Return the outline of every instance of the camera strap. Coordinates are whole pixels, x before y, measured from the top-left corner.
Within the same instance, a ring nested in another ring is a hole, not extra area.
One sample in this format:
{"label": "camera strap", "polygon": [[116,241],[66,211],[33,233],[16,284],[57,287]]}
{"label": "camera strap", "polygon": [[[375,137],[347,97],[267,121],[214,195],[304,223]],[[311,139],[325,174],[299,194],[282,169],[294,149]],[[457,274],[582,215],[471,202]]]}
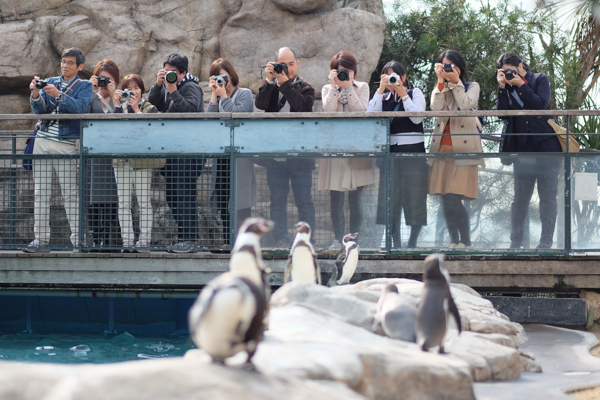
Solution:
{"label": "camera strap", "polygon": [[102,96],[98,95],[99,98],[105,107],[106,108],[108,109],[110,113],[113,113],[114,111],[112,107],[110,105]]}

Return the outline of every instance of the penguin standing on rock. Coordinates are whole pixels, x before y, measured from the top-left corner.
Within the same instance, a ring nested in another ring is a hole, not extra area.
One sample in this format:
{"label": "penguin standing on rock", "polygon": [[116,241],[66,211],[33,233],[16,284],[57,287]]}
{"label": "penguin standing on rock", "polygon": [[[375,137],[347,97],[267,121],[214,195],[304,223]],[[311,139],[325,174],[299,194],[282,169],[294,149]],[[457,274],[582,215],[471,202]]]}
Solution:
{"label": "penguin standing on rock", "polygon": [[295,225],[298,231],[290,252],[289,258],[286,264],[284,272],[284,283],[288,282],[291,274],[291,280],[315,283],[321,284],[321,274],[320,269],[317,263],[315,251],[310,240],[311,236],[311,229],[308,223],[304,222],[300,222]]}
{"label": "penguin standing on rock", "polygon": [[353,234],[348,234],[343,237],[342,246],[336,259],[337,275],[341,277],[337,282],[338,285],[348,284],[350,281],[357,267],[359,256],[359,246],[355,241],[360,233],[355,233]]}
{"label": "penguin standing on rock", "polygon": [[262,258],[259,240],[262,234],[271,230],[273,223],[262,218],[252,218],[245,221],[240,230],[230,259],[230,271],[219,276],[207,284],[189,312],[189,327],[191,336],[195,344],[206,351],[212,357],[213,362],[224,363],[225,359],[233,356],[241,351],[247,351],[247,363],[251,365],[251,360],[261,339],[267,323],[268,309],[269,287]]}
{"label": "penguin standing on rock", "polygon": [[383,330],[388,337],[395,339],[416,343],[415,323],[416,319],[416,311],[414,306],[399,294],[397,286],[392,284],[387,284],[382,291],[382,293],[377,305],[377,311],[372,329],[375,332],[381,322]]}
{"label": "penguin standing on rock", "polygon": [[444,341],[447,331],[448,321],[451,314],[454,317],[460,334],[461,326],[460,316],[456,305],[452,297],[449,284],[450,282],[450,277],[448,272],[444,266],[444,254],[432,254],[425,259],[424,263],[423,282],[424,284],[416,315],[416,326],[417,342],[423,351],[428,351],[429,348],[439,346],[438,353],[444,353]]}

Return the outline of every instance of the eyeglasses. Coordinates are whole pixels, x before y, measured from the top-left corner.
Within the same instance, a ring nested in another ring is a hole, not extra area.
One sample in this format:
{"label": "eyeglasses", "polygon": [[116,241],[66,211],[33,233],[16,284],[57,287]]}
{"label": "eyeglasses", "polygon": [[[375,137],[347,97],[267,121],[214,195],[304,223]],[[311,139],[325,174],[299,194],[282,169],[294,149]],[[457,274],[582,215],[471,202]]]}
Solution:
{"label": "eyeglasses", "polygon": [[63,65],[74,66],[76,63],[72,61],[62,60],[61,61],[61,65]]}

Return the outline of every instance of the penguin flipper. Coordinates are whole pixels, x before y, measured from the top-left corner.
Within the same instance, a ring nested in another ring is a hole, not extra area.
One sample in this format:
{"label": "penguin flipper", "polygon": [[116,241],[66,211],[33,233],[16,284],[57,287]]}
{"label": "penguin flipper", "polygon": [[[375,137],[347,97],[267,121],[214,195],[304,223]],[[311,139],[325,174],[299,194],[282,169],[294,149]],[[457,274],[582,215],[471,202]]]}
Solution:
{"label": "penguin flipper", "polygon": [[291,254],[287,262],[286,263],[284,271],[284,284],[288,282],[289,280],[291,269],[292,261],[292,257]]}
{"label": "penguin flipper", "polygon": [[317,282],[320,286],[322,283],[321,271],[319,266],[317,262],[316,256],[314,256],[313,259],[317,281]]}
{"label": "penguin flipper", "polygon": [[456,322],[458,329],[459,333],[461,333],[462,332],[460,315],[457,307],[453,299],[451,294],[450,293],[448,305],[449,310],[454,318]]}

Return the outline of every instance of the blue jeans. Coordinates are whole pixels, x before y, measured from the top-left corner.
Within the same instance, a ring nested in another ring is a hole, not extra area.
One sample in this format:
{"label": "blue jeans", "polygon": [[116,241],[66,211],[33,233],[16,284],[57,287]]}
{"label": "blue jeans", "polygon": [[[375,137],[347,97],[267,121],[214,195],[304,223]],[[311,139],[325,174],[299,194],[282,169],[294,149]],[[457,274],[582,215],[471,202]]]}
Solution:
{"label": "blue jeans", "polygon": [[275,161],[267,167],[267,181],[270,193],[270,216],[275,224],[272,234],[276,241],[280,240],[289,241],[287,226],[287,200],[289,192],[289,182],[291,181],[295,204],[298,210],[298,215],[299,221],[307,222],[310,226],[313,237],[316,228],[315,223],[315,207],[312,198],[312,169],[302,168],[292,162],[281,162]]}

